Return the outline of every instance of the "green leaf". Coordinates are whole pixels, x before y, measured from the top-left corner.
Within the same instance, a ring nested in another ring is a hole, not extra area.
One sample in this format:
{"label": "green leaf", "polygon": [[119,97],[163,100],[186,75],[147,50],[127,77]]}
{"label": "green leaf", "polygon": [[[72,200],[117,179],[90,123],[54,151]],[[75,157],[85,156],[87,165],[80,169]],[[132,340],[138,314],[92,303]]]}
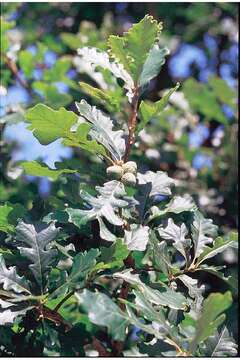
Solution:
{"label": "green leaf", "polygon": [[173,219],[169,218],[171,219],[168,219],[168,224],[166,228],[158,227],[157,229],[161,238],[167,240],[173,241],[173,245],[184,257],[187,262],[188,257],[187,250],[189,247],[191,243],[189,238],[185,238],[188,234],[188,230],[183,222],[180,226],[175,225]]}
{"label": "green leaf", "polygon": [[122,63],[126,70],[130,73],[133,78],[135,85],[137,85],[139,81],[144,65],[147,60],[149,64],[148,56],[150,51],[155,43],[158,39],[162,28],[162,24],[154,20],[152,16],[147,15],[138,23],[133,25],[129,30],[122,38],[112,37],[109,39],[109,43],[111,54],[118,62]]}
{"label": "green leaf", "polygon": [[217,101],[215,95],[212,91],[208,89],[206,85],[199,83],[193,79],[189,79],[184,82],[183,87],[183,91],[185,96],[189,102],[190,106],[195,110],[199,112],[205,116],[208,120],[214,119],[223,124],[227,124],[228,120],[223,113],[220,106]]}
{"label": "green leaf", "polygon": [[114,340],[124,341],[126,336],[126,327],[129,322],[125,315],[121,310],[109,297],[102,293],[93,293],[86,289],[81,293],[76,293],[76,297],[77,297],[82,308],[87,313],[90,320],[93,323],[100,326],[106,326],[110,335],[112,336]]}
{"label": "green leaf", "polygon": [[127,246],[128,250],[133,250],[144,251],[146,248],[147,244],[149,240],[149,234],[150,228],[147,226],[145,226],[133,224],[134,225],[130,226],[130,230],[125,230],[125,234],[124,241]]}
{"label": "green leaf", "polygon": [[88,95],[92,97],[96,100],[105,105],[107,109],[114,112],[115,111],[119,111],[120,109],[120,98],[116,90],[116,88],[114,91],[108,90],[104,90],[97,88],[94,87],[88,84],[83,82],[79,82],[81,89],[82,90]]}
{"label": "green leaf", "polygon": [[237,355],[238,351],[237,352],[238,347],[234,340],[230,335],[228,330],[225,325],[221,331],[211,336],[206,339],[205,344],[204,355],[210,357],[214,358],[223,357],[234,357]]}
{"label": "green leaf", "polygon": [[63,144],[67,146],[79,147],[94,154],[99,154],[106,157],[107,155],[104,147],[96,142],[96,140],[89,140],[88,138],[89,132],[91,127],[90,124],[85,123],[81,123],[78,127],[76,131],[68,134],[68,138],[63,139]]}
{"label": "green leaf", "polygon": [[198,211],[197,210],[194,214],[194,219],[191,227],[192,235],[194,246],[194,258],[197,259],[206,249],[206,244],[214,242],[213,241],[213,237],[215,237],[217,233],[217,226],[213,224],[213,223],[212,219],[205,219],[202,214]]}
{"label": "green leaf", "polygon": [[125,192],[124,185],[120,182],[115,180],[105,183],[103,187],[96,186],[96,190],[101,194],[97,197],[94,197],[81,189],[80,195],[87,204],[91,206],[91,210],[85,210],[68,208],[66,211],[69,216],[69,222],[71,222],[75,225],[79,227],[86,224],[89,221],[96,219],[98,220],[100,227],[100,234],[103,239],[110,241],[116,240],[108,230],[106,232],[106,227],[104,223],[101,218],[103,217],[109,222],[114,225],[119,226],[123,225],[123,221],[117,213],[119,208],[126,207],[128,204],[128,202],[119,198],[125,196]]}
{"label": "green leaf", "polygon": [[44,97],[44,102],[55,109],[58,109],[59,107],[68,105],[72,100],[72,96],[69,94],[63,93],[59,93],[59,92],[56,86],[42,81],[35,81],[32,83],[32,87]]}
{"label": "green leaf", "polygon": [[79,113],[83,116],[85,120],[89,121],[92,125],[89,135],[103,145],[111,154],[114,160],[121,160],[125,153],[125,141],[123,137],[123,130],[113,131],[113,123],[109,117],[95,107],[96,106],[91,107],[84,99],[80,103],[76,103]]}
{"label": "green leaf", "polygon": [[61,33],[60,35],[61,39],[65,45],[66,44],[70,49],[74,50],[77,50],[81,45],[82,42],[80,38],[77,34],[73,34],[69,33],[65,32],[67,33]]}
{"label": "green leaf", "polygon": [[65,74],[69,69],[71,65],[71,60],[66,58],[59,58],[55,63],[50,69],[45,70],[44,75],[44,80],[49,82],[53,82],[64,81],[65,79]]}
{"label": "green leaf", "polygon": [[158,101],[152,104],[149,103],[145,101],[141,101],[139,109],[141,121],[138,125],[137,129],[137,133],[144,128],[148,122],[156,118],[160,117],[162,112],[167,105],[170,97],[175,91],[177,91],[180,85],[178,82],[175,87],[171,89]]}
{"label": "green leaf", "polygon": [[43,177],[47,177],[55,181],[60,175],[65,174],[69,174],[74,173],[78,170],[62,169],[58,169],[60,170],[55,169],[51,169],[47,166],[46,165],[36,161],[30,161],[28,162],[22,162],[21,165],[27,175],[38,176]]}
{"label": "green leaf", "polygon": [[114,35],[110,35],[108,39],[108,45],[110,53],[110,56],[114,59],[119,63],[123,65],[124,69],[130,74],[131,73],[131,69],[130,64],[125,47],[125,43],[126,39],[123,37],[116,36]]}
{"label": "green leaf", "polygon": [[224,251],[229,247],[235,244],[238,240],[238,234],[233,232],[231,232],[226,238],[218,237],[215,240],[212,247],[208,247],[206,246],[204,250],[199,257],[197,261],[197,266],[206,260],[215,256],[220,253]]}
{"label": "green leaf", "polygon": [[34,136],[38,139],[41,144],[45,145],[49,144],[59,138],[63,138],[67,137],[73,124],[77,121],[77,116],[75,113],[65,110],[63,107],[56,111],[43,104],[38,104],[27,111],[25,115],[27,121],[31,123],[31,124],[28,128],[33,131]]}
{"label": "green leaf", "polygon": [[101,253],[100,262],[94,267],[93,271],[95,271],[103,269],[111,269],[115,267],[119,268],[123,266],[124,265],[123,260],[127,258],[129,251],[127,248],[127,246],[123,243],[122,239],[118,239],[109,247],[102,247],[101,249]]}
{"label": "green leaf", "polygon": [[162,286],[161,291],[152,288],[141,281],[138,274],[133,274],[128,269],[121,272],[114,273],[113,276],[115,278],[120,278],[136,287],[141,291],[149,302],[156,305],[166,306],[175,309],[180,309],[185,310],[187,305],[187,299],[179,292],[177,292],[165,286],[166,285]]}
{"label": "green leaf", "polygon": [[139,81],[139,86],[143,86],[148,83],[151,79],[155,78],[159,73],[163,64],[165,63],[165,57],[169,54],[169,50],[165,47],[160,49],[159,45],[154,45],[150,51],[148,56],[143,66]]}
{"label": "green leaf", "polygon": [[29,267],[33,274],[39,286],[41,294],[43,294],[44,288],[47,281],[47,275],[51,268],[52,263],[57,254],[56,250],[50,248],[51,242],[55,239],[59,232],[59,228],[58,230],[53,223],[48,226],[38,231],[35,228],[32,224],[27,224],[22,221],[20,221],[16,228],[16,239],[19,245],[18,248],[20,251],[21,255],[26,257],[31,263]]}
{"label": "green leaf", "polygon": [[[78,49],[78,54],[80,58],[80,64],[87,64],[91,67],[92,73],[95,73],[97,67],[108,70],[117,78],[122,79],[124,83],[124,87],[127,91],[127,95],[130,101],[131,101],[133,95],[134,83],[131,77],[128,72],[124,69],[122,65],[115,62],[111,61],[107,53],[100,50],[96,48],[85,47]],[[77,63],[77,61],[74,62]]]}
{"label": "green leaf", "polygon": [[35,68],[34,56],[31,52],[26,50],[23,50],[19,52],[18,58],[20,67],[24,74],[27,78],[31,78],[32,76],[32,74]]}
{"label": "green leaf", "polygon": [[215,333],[218,327],[223,323],[226,315],[222,314],[225,310],[229,308],[232,303],[232,297],[230,291],[223,294],[219,293],[213,293],[209,295],[207,299],[203,303],[202,312],[196,323],[196,331],[195,335],[193,339],[190,343],[190,347],[189,350],[191,354],[194,354],[197,347],[201,342],[205,340],[214,333]]}
{"label": "green leaf", "polygon": [[62,285],[55,290],[51,295],[51,299],[56,295],[62,294],[68,291],[76,290],[84,286],[84,284],[88,275],[93,269],[96,264],[96,259],[100,254],[99,250],[95,249],[91,249],[90,251],[77,254],[73,258],[73,263],[69,274]]}
{"label": "green leaf", "polygon": [[215,94],[217,98],[225,104],[229,105],[231,107],[235,108],[236,104],[236,94],[234,90],[229,86],[228,85],[226,81],[221,78],[214,76],[210,76],[208,80],[208,82]]}
{"label": "green leaf", "polygon": [[12,232],[13,232],[18,218],[21,218],[25,216],[26,212],[25,208],[21,205],[19,204],[15,204],[7,203],[4,205],[0,206],[0,231],[7,232],[5,233]]}
{"label": "green leaf", "polygon": [[4,290],[12,290],[17,293],[26,293],[31,294],[31,292],[27,280],[22,276],[17,275],[16,271],[16,267],[9,267],[9,269],[6,267],[4,259],[2,255],[0,255],[0,284],[2,284]]}

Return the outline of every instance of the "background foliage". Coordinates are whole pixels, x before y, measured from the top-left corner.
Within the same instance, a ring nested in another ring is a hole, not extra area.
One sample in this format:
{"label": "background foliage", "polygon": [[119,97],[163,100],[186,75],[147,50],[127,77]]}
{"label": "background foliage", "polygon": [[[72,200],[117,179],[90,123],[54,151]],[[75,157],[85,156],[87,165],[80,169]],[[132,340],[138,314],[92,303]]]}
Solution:
{"label": "background foliage", "polygon": [[[89,236],[89,227],[79,231],[74,212],[68,211],[71,221],[66,224],[66,203],[74,210],[81,200],[77,195],[80,190],[95,196],[94,187],[103,185],[106,177],[105,170],[93,152],[83,151],[90,148],[104,154],[104,149],[93,140],[86,142],[89,125],[85,124],[85,136],[81,139],[82,148],[78,148],[77,139],[65,137],[68,125],[74,124],[76,115],[58,109],[62,106],[77,113],[75,102],[85,98],[90,104],[106,109],[112,117],[115,113],[123,123],[128,117],[128,107],[124,101],[122,84],[114,81],[108,72],[92,71],[88,63],[77,56],[77,49],[89,46],[107,50],[107,40],[110,34],[121,34],[147,13],[162,21],[164,26],[160,39],[161,46],[169,48],[171,52],[157,77],[152,80],[143,98],[144,103],[140,108],[141,121],[137,129],[139,137],[130,159],[136,161],[139,171],[167,171],[169,176],[177,180],[178,196],[189,192],[206,218],[211,218],[219,227],[219,235],[227,238],[229,232],[237,229],[237,117],[236,98],[237,76],[237,34],[236,5],[229,3],[158,4],[154,3],[105,3],[95,4],[73,3],[15,3],[2,5],[1,34],[1,86],[0,121],[1,131],[0,234],[1,253],[6,261],[1,260],[1,271],[8,273],[9,265],[16,264],[22,276],[26,271],[26,265],[11,242],[17,224],[19,238],[26,232],[41,233],[41,228],[28,229],[25,223],[18,223],[18,217],[34,223],[56,219],[65,226],[61,233],[50,225],[44,246],[53,241],[62,258],[59,269],[67,271],[74,256],[73,266],[66,282],[63,278],[65,273],[54,267],[54,250],[48,250],[47,266],[44,259],[41,278],[38,269],[33,269],[33,276],[40,287],[40,293],[33,288],[36,297],[44,295],[44,276],[50,264],[55,269],[51,273],[49,288],[54,293],[54,283],[63,284],[63,292],[72,291],[76,282],[81,288],[81,283],[100,260],[106,268],[121,268],[129,252],[119,243],[103,250],[100,258],[97,248],[104,246],[98,232],[98,224],[104,226],[96,211],[92,228],[93,237]],[[94,308],[102,301],[108,303],[103,291],[95,300],[86,289],[77,300],[70,298],[59,311],[66,323],[60,320],[61,329],[66,329],[73,320],[75,324],[67,338],[54,328],[59,319],[53,319],[50,313],[42,331],[36,332],[33,340],[25,324],[18,322],[11,328],[0,327],[3,354],[8,354],[14,342],[15,355],[23,355],[30,349],[35,355],[85,355],[82,349],[101,352],[99,342],[118,354],[117,345],[109,342],[122,340],[126,320],[121,314],[106,326],[112,339],[94,325],[100,321],[91,322],[84,304],[91,303]],[[141,323],[135,318],[134,329],[127,342],[127,355],[137,353],[159,356],[159,345],[168,356],[170,349],[164,350],[163,345],[149,344],[145,329],[136,335],[137,329],[141,329]],[[225,277],[232,276],[231,282],[236,288],[237,268],[237,251],[231,246],[225,252],[210,260],[210,266],[226,265]],[[230,287],[210,272],[200,272],[197,279],[206,286],[205,297],[212,292],[226,292]],[[237,336],[236,312],[237,308],[236,295],[238,290],[231,288],[234,303],[227,311],[227,328],[221,328],[221,336],[229,338],[228,328],[233,336]],[[207,308],[212,301],[224,302],[220,299],[208,298],[198,326],[205,326],[208,316]],[[53,115],[64,120],[67,128],[49,129]],[[35,128],[42,118],[47,120],[48,131],[44,125],[32,134],[25,119]],[[102,288],[114,290],[115,280],[106,280],[107,284],[96,284]],[[181,330],[186,336],[191,318],[186,316]],[[32,107],[40,102],[59,112],[50,114],[44,107]],[[140,280],[135,278],[129,282],[137,281],[135,295],[144,306],[138,287]],[[216,335],[205,344],[210,354],[216,340]],[[47,302],[48,308],[54,309],[59,301],[54,297]],[[17,276],[27,295],[31,286]],[[144,340],[139,351],[133,347],[136,338]],[[167,89],[174,88],[179,81],[180,85],[170,97],[166,95]],[[19,304],[15,315],[26,312],[26,306]],[[167,194],[162,194],[154,199],[165,204]],[[164,94],[169,103],[166,108],[162,102],[156,103]],[[122,329],[115,340],[113,328],[118,325]],[[84,343],[76,345],[79,332],[83,334]],[[136,251],[135,262],[141,267],[141,256]],[[113,313],[117,312],[116,304],[112,302],[108,304]],[[20,254],[27,257],[26,248],[21,244]],[[36,319],[27,317],[25,321],[34,326]],[[177,320],[173,307],[170,315],[173,322]],[[14,291],[21,293],[18,287],[7,285]],[[25,118],[26,108],[33,108]],[[156,315],[153,308],[149,320]],[[65,147],[58,137],[64,137]],[[130,305],[126,305],[133,320]],[[99,318],[104,317],[99,307]],[[77,310],[82,303],[82,313]],[[81,104],[80,111],[86,111]],[[54,241],[58,235],[61,241]],[[189,278],[181,281],[189,283]],[[181,297],[178,306],[182,306]]]}

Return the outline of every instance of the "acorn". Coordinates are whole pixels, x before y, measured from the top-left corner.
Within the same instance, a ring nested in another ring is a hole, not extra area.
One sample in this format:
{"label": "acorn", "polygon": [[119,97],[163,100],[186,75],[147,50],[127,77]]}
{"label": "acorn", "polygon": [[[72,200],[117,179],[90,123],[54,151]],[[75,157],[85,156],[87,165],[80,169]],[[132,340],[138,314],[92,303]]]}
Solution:
{"label": "acorn", "polygon": [[123,171],[122,167],[117,165],[113,165],[113,166],[108,167],[106,171],[109,176],[114,179],[121,179],[122,175],[123,175]]}
{"label": "acorn", "polygon": [[134,174],[130,172],[128,172],[124,174],[123,175],[121,179],[122,183],[123,183],[128,186],[135,186],[136,184],[136,178]]}
{"label": "acorn", "polygon": [[129,173],[136,174],[137,170],[137,164],[133,161],[129,161],[125,163],[122,166],[124,173]]}

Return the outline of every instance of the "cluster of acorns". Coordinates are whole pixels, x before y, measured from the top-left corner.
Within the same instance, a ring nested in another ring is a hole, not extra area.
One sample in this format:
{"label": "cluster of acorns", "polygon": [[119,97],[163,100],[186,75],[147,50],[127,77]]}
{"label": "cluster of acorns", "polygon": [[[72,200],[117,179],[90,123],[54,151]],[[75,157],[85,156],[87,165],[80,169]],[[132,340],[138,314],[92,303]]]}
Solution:
{"label": "cluster of acorns", "polygon": [[136,182],[137,163],[133,162],[134,161],[129,161],[125,163],[121,162],[117,162],[119,163],[107,168],[107,174],[112,178],[119,180],[126,185],[131,186],[135,186]]}

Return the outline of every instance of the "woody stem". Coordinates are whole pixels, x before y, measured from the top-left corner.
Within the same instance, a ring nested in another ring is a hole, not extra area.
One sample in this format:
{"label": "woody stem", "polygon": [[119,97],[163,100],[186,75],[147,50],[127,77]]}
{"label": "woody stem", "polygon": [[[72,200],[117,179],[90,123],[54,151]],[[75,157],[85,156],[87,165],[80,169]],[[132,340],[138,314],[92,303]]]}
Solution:
{"label": "woody stem", "polygon": [[128,123],[128,128],[129,132],[128,139],[125,152],[124,159],[125,163],[128,159],[130,154],[131,148],[134,143],[135,139],[135,132],[137,120],[137,114],[139,95],[139,89],[137,86],[134,90],[134,93],[132,103],[132,109],[130,117]]}

